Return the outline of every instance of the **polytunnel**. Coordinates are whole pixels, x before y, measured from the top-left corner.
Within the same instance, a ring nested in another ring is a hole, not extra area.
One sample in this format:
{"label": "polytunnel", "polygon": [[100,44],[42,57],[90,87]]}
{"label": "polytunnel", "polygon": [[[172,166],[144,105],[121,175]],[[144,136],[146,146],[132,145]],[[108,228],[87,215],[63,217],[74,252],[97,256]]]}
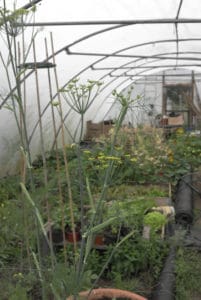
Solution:
{"label": "polytunnel", "polygon": [[[63,95],[60,91],[66,87],[71,80],[77,78],[83,83],[89,80],[99,80],[102,84],[96,97],[85,114],[85,131],[88,119],[94,122],[115,118],[119,109],[115,102],[111,91],[127,91],[131,86],[135,87],[132,93],[143,95],[143,102],[149,111],[155,109],[155,113],[160,114],[162,105],[162,82],[171,78],[173,83],[177,80],[193,82],[197,97],[196,101],[199,102],[200,50],[200,22],[199,15],[200,1],[196,0],[192,4],[189,0],[168,1],[164,3],[160,0],[146,1],[73,1],[69,3],[63,0],[56,4],[52,2],[43,0],[27,1],[13,1],[9,0],[1,2],[1,7],[7,11],[1,22],[1,159],[1,174],[7,173],[16,168],[16,163],[19,157],[20,139],[19,129],[20,123],[19,109],[16,98],[19,91],[26,114],[23,126],[26,126],[27,143],[30,147],[33,157],[41,151],[41,133],[44,137],[44,146],[47,150],[53,147],[56,139],[61,142],[61,129],[64,125],[65,144],[72,143],[78,136],[80,119],[77,114],[66,102]],[[58,98],[63,104],[62,118],[56,106],[54,108],[57,125],[55,138],[51,116],[51,106],[58,102]],[[127,122],[136,124],[135,115],[133,111],[137,111],[137,116],[141,116],[139,122],[143,122],[145,117],[136,106],[127,116]],[[155,89],[150,92],[150,80],[155,82]],[[24,12],[20,16],[20,8]],[[10,59],[10,55],[14,60],[14,64]],[[14,9],[18,13],[13,14]],[[150,97],[156,102],[150,101]]]}
{"label": "polytunnel", "polygon": [[44,300],[99,299],[119,298],[141,300],[201,299],[200,279],[201,259],[200,251],[201,243],[201,187],[200,183],[201,159],[201,37],[201,0],[87,0],[61,1],[35,0],[0,0],[0,225],[0,299]]}

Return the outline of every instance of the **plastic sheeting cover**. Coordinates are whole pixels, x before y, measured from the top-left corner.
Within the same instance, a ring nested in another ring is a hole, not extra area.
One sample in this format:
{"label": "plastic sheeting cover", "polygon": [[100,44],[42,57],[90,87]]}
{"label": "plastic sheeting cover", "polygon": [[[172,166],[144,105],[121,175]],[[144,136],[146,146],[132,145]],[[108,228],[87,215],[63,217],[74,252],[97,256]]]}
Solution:
{"label": "plastic sheeting cover", "polygon": [[[85,121],[90,119],[96,122],[108,117],[115,118],[118,110],[112,109],[114,100],[110,93],[115,89],[120,91],[126,88],[145,75],[161,72],[168,69],[183,68],[200,72],[199,60],[201,55],[200,46],[201,48],[199,13],[201,9],[201,2],[197,0],[172,0],[168,1],[158,0],[109,0],[88,0],[84,1],[78,0],[71,1],[61,0],[57,2],[53,1],[43,0],[37,4],[35,16],[27,16],[24,20],[24,31],[17,28],[18,33],[15,38],[9,37],[12,42],[12,52],[17,61],[16,65],[21,63],[34,62],[33,42],[29,48],[33,31],[37,33],[34,40],[36,61],[41,63],[45,60],[52,62],[52,53],[55,57],[58,86],[55,79],[54,70],[50,70],[51,84],[51,91],[48,79],[48,71],[44,69],[38,70],[38,84],[33,70],[26,70],[26,80],[21,76],[22,100],[26,102],[26,116],[27,132],[33,157],[41,151],[41,146],[39,126],[39,114],[41,114],[44,139],[46,150],[51,149],[54,143],[53,127],[51,117],[51,101],[57,101],[59,89],[65,86],[72,78],[79,77],[81,82],[86,82],[87,79],[100,80],[103,84],[100,93],[86,114]],[[20,147],[19,133],[15,121],[12,108],[13,104],[10,97],[10,90],[15,89],[16,82],[10,62],[6,45],[8,40],[2,27],[0,40],[1,56],[1,77],[0,92],[3,105],[0,111],[0,153],[1,175],[4,175],[16,167],[16,163]],[[79,116],[70,110],[61,95],[64,113],[66,143],[71,143],[79,122]],[[18,8],[30,2],[27,0],[3,0],[1,6],[6,3],[7,9],[13,9],[13,5]],[[55,111],[59,138],[60,127],[59,113]],[[41,112],[38,112],[36,104],[39,97]],[[52,33],[54,50],[52,46],[50,33]],[[24,53],[29,49],[29,53],[25,57]],[[11,79],[8,83],[8,74]],[[55,26],[50,26],[52,21]]]}

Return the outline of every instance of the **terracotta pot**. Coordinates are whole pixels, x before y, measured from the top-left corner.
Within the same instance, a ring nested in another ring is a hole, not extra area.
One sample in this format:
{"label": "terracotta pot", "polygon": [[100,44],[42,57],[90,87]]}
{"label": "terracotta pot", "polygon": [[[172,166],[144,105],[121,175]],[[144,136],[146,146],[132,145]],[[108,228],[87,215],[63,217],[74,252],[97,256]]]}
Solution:
{"label": "terracotta pot", "polygon": [[[110,299],[119,298],[124,298],[134,300],[146,300],[148,299],[144,297],[132,292],[124,290],[109,288],[97,288],[99,289],[94,289],[90,291],[83,291],[79,293],[79,295],[80,299],[85,300],[83,299],[91,300],[95,300],[105,298],[105,297]],[[65,300],[73,300],[74,298],[72,295]]]}
{"label": "terracotta pot", "polygon": [[66,238],[69,243],[74,243],[76,240],[76,242],[80,241],[81,237],[81,236],[80,232],[75,232],[75,236],[74,237],[73,232],[69,231],[67,232],[66,233]]}
{"label": "terracotta pot", "polygon": [[103,235],[96,235],[95,237],[94,244],[98,246],[106,245],[105,244],[105,239]]}

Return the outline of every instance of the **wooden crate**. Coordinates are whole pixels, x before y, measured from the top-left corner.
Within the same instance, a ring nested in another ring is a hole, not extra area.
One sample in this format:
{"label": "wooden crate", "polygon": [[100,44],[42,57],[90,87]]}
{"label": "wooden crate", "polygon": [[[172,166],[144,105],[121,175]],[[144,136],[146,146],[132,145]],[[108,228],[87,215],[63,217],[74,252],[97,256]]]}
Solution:
{"label": "wooden crate", "polygon": [[172,204],[171,198],[167,197],[156,197],[155,200],[157,206],[171,206]]}
{"label": "wooden crate", "polygon": [[98,123],[94,123],[91,121],[87,121],[87,127],[86,131],[85,140],[91,140],[100,136],[101,135],[108,135],[109,131],[113,126],[113,125],[112,121],[108,120],[110,121],[105,121]]}

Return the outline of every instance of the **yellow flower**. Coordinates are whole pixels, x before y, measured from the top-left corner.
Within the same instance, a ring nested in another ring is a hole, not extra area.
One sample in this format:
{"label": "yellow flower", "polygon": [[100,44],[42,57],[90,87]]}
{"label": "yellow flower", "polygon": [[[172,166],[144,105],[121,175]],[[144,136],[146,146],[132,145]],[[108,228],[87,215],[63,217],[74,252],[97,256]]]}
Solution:
{"label": "yellow flower", "polygon": [[184,133],[184,129],[181,127],[180,129],[179,127],[176,131],[177,134],[183,134]]}
{"label": "yellow flower", "polygon": [[171,164],[174,160],[173,155],[170,155],[169,157],[169,161]]}
{"label": "yellow flower", "polygon": [[83,150],[84,154],[90,154],[92,153],[88,150],[84,150],[84,152]]}
{"label": "yellow flower", "polygon": [[130,161],[132,162],[136,162],[137,160],[137,158],[131,158]]}
{"label": "yellow flower", "polygon": [[104,160],[105,158],[105,156],[104,155],[100,155],[99,157],[98,155],[98,160]]}
{"label": "yellow flower", "polygon": [[100,156],[104,156],[104,153],[103,152],[99,152],[98,155]]}
{"label": "yellow flower", "polygon": [[108,160],[120,160],[120,158],[119,157],[111,156],[106,156],[105,159]]}
{"label": "yellow flower", "polygon": [[168,149],[167,151],[168,155],[172,155],[172,153],[173,153],[171,149]]}
{"label": "yellow flower", "polygon": [[116,147],[115,146],[115,150],[120,151],[118,150],[122,150],[122,147],[120,146]]}
{"label": "yellow flower", "polygon": [[20,279],[24,278],[23,274],[20,272],[18,273],[16,273],[12,276],[15,278]]}

